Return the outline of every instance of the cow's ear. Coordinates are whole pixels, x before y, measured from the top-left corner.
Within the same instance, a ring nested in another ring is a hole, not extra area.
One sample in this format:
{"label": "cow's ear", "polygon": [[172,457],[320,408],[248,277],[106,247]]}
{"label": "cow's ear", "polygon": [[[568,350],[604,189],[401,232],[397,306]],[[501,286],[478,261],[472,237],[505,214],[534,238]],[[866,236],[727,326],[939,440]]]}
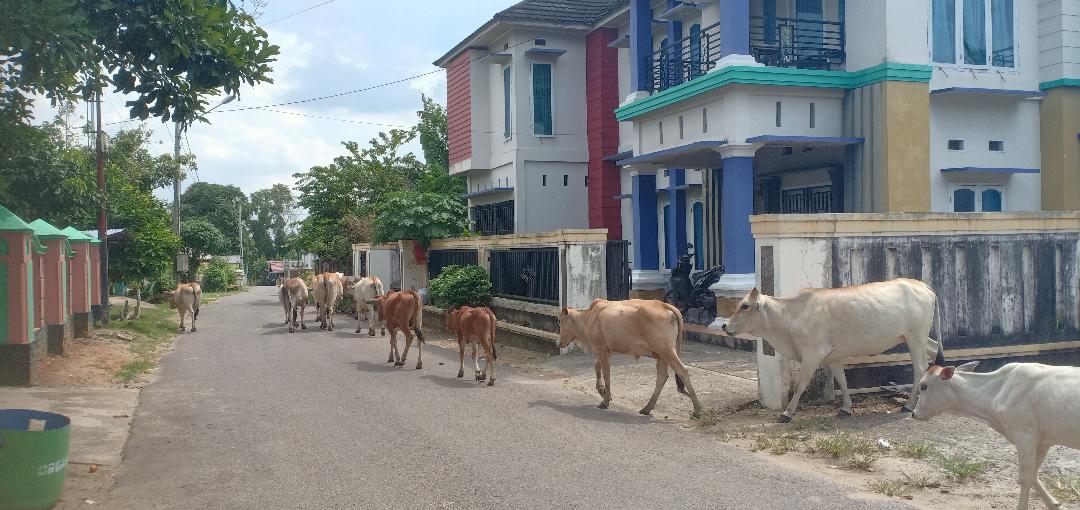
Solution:
{"label": "cow's ear", "polygon": [[561,311],[561,315],[568,315],[568,308],[564,306]]}
{"label": "cow's ear", "polygon": [[963,373],[973,372],[979,363],[979,361],[973,361],[959,366],[954,369],[958,372],[965,372]]}
{"label": "cow's ear", "polygon": [[752,300],[757,300],[760,296],[760,292],[758,288],[754,287],[747,295],[747,299]]}
{"label": "cow's ear", "polygon": [[948,380],[952,378],[955,372],[956,368],[954,367],[943,367],[938,373],[941,380]]}

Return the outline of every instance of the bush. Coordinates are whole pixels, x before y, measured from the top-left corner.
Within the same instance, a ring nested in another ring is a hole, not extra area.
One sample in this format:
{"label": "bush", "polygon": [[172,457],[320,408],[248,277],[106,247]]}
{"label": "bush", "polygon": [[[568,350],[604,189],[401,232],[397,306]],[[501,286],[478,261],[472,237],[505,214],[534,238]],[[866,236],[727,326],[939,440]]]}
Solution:
{"label": "bush", "polygon": [[221,259],[215,258],[203,272],[203,276],[202,287],[204,291],[215,292],[223,292],[228,290],[235,285],[235,273],[231,266],[226,263]]}
{"label": "bush", "polygon": [[156,281],[151,283],[150,294],[154,295],[159,294],[165,291],[176,289],[177,283],[172,270],[170,269],[162,273]]}
{"label": "bush", "polygon": [[474,306],[485,306],[491,298],[492,285],[485,270],[478,266],[461,266],[451,265],[444,268],[440,275],[430,281],[429,288],[433,299],[437,306],[447,309],[463,305]]}

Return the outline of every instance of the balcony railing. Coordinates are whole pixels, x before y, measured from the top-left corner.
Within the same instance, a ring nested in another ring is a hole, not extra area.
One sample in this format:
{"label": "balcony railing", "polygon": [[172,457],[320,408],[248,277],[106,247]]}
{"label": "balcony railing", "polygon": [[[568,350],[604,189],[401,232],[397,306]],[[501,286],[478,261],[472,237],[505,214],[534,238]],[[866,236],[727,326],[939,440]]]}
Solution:
{"label": "balcony railing", "polygon": [[757,61],[767,66],[782,67],[794,67],[808,69],[830,69],[845,62],[845,32],[843,23],[837,22],[798,18],[787,18],[751,16],[750,39],[751,52]]}
{"label": "balcony railing", "polygon": [[715,61],[720,57],[720,43],[719,24],[714,24],[675,41],[667,43],[647,57],[646,65],[652,67],[653,91],[660,91],[686,82],[703,75],[715,66]]}

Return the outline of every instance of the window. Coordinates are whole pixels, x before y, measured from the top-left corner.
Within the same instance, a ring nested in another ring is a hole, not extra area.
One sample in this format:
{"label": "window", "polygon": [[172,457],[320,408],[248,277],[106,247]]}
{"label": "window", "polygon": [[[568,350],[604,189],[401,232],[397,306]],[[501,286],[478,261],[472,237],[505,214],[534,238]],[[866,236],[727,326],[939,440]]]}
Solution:
{"label": "window", "polygon": [[553,136],[554,132],[553,127],[552,75],[552,63],[533,63],[532,68],[533,74],[532,78],[533,84],[533,122],[534,134],[538,136]]}
{"label": "window", "polygon": [[776,44],[777,40],[776,29],[776,0],[763,0],[762,4],[763,20],[763,28],[764,32],[763,37],[765,44]]}
{"label": "window", "polygon": [[988,146],[989,151],[998,152],[1004,152],[1004,141],[998,140],[990,140]]}
{"label": "window", "polygon": [[793,213],[802,214],[825,213],[832,212],[832,189],[830,185],[799,188],[791,188],[782,190],[781,203],[783,213],[788,214]]}
{"label": "window", "polygon": [[563,179],[563,183],[564,187],[567,187],[568,185],[568,175],[566,174],[564,174]]}
{"label": "window", "polygon": [[503,84],[504,106],[504,138],[509,139],[512,137],[511,113],[511,66],[506,66],[503,70]]}
{"label": "window", "polygon": [[778,101],[775,104],[775,123],[776,127],[781,127],[782,102]]}
{"label": "window", "polygon": [[586,187],[588,187],[589,183],[589,177],[590,176],[586,175],[584,180],[585,186]]}
{"label": "window", "polygon": [[542,186],[545,186],[546,188],[547,183],[546,174],[545,174],[543,175],[542,176]]}
{"label": "window", "polygon": [[682,115],[681,114],[678,118],[679,132],[679,138],[680,140],[684,139],[684,119]]}
{"label": "window", "polygon": [[499,203],[475,206],[471,208],[470,212],[473,224],[473,229],[483,235],[494,235],[509,234],[514,232],[514,200]]}
{"label": "window", "polygon": [[802,45],[814,48],[820,47],[823,42],[823,30],[824,26],[821,22],[823,19],[823,9],[822,0],[796,0],[796,17],[797,19],[795,32],[796,46]]}
{"label": "window", "polygon": [[703,133],[707,133],[708,131],[708,120],[707,109],[703,107],[702,112],[702,129]]}
{"label": "window", "polygon": [[663,145],[664,143],[664,136],[663,123],[662,121],[658,121],[659,140],[659,144]]}
{"label": "window", "polygon": [[1004,210],[1004,192],[1003,187],[995,185],[958,185],[953,188],[951,198],[953,212],[1000,212]]}
{"label": "window", "polygon": [[932,58],[934,62],[1011,68],[1015,66],[1015,47],[1014,0],[931,0],[932,32]]}
{"label": "window", "polygon": [[815,115],[815,103],[810,102],[809,108],[809,127],[813,130],[815,127],[816,122]]}
{"label": "window", "polygon": [[949,139],[947,143],[947,149],[951,151],[960,151],[964,150],[964,140],[960,139]]}

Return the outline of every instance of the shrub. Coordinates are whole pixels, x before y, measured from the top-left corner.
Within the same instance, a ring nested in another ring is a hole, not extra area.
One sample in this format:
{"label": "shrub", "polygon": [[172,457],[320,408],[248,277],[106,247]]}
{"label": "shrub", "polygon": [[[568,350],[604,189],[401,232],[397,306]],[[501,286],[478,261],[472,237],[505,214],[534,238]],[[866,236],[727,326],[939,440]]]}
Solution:
{"label": "shrub", "polygon": [[464,305],[473,306],[485,306],[491,298],[492,285],[485,270],[478,266],[459,266],[451,265],[444,268],[440,275],[430,281],[429,289],[436,305],[446,309]]}
{"label": "shrub", "polygon": [[223,292],[229,290],[235,283],[235,273],[231,266],[226,263],[221,259],[215,258],[203,272],[203,276],[202,287],[204,291],[213,292]]}

